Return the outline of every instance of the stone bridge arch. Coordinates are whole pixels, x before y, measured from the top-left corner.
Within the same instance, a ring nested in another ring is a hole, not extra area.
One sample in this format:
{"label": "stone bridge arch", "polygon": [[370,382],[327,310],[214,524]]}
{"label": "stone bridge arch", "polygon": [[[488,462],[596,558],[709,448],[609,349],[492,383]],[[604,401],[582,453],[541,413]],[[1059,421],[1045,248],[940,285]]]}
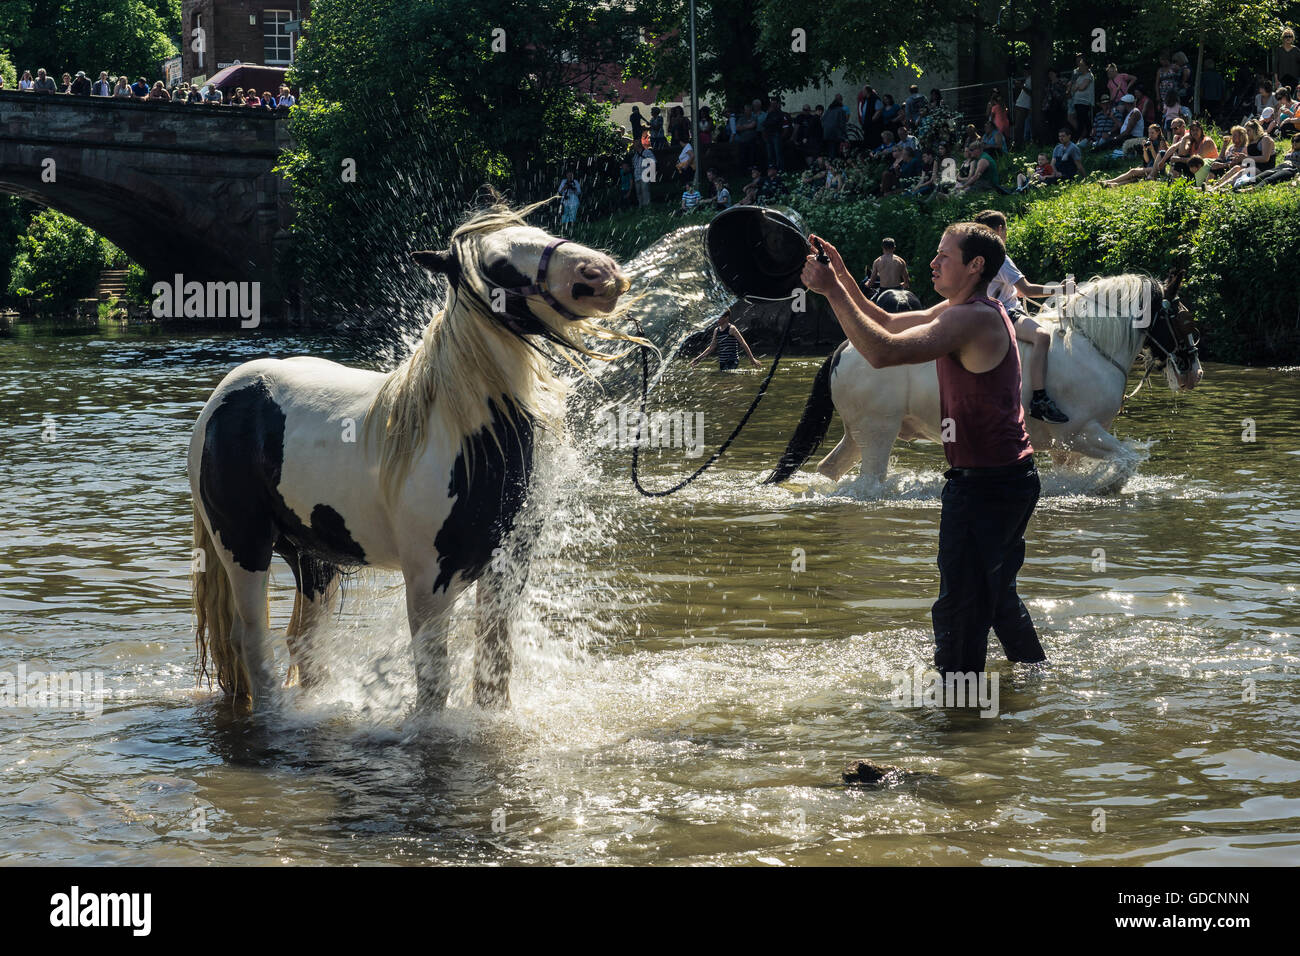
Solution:
{"label": "stone bridge arch", "polygon": [[169,279],[178,272],[187,280],[260,281],[264,304],[282,299],[284,282],[277,274],[277,249],[284,244],[291,215],[286,183],[273,170],[289,138],[284,113],[227,107],[145,102],[0,90],[0,192],[19,195],[70,215],[111,240],[154,277]]}

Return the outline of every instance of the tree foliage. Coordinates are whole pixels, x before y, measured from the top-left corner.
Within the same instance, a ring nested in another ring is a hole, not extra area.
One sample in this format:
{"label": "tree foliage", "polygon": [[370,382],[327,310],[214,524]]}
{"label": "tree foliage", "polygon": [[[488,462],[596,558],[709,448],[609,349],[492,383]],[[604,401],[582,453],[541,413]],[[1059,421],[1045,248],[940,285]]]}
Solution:
{"label": "tree foliage", "polygon": [[100,273],[114,257],[116,250],[89,228],[62,213],[46,209],[31,220],[26,233],[17,238],[17,251],[11,266],[8,290],[11,297],[29,300],[39,310],[55,310],[64,308],[93,293]]}
{"label": "tree foliage", "polygon": [[181,0],[4,0],[0,5],[0,47],[7,47],[18,71],[43,68],[57,79],[63,72],[75,73],[83,69],[93,80],[102,69],[115,75],[161,77],[161,62],[178,52],[172,38],[180,34]]}
{"label": "tree foliage", "polygon": [[[830,0],[814,3],[803,0],[714,0],[697,4],[697,80],[701,96],[735,105],[779,91],[826,84],[835,70],[842,69],[854,83],[902,67],[938,62],[955,31],[944,11],[958,0],[894,0],[887,6],[866,6],[858,0]],[[653,45],[628,67],[673,93],[690,88],[689,0],[647,0],[639,8],[647,29],[655,38]]]}
{"label": "tree foliage", "polygon": [[464,204],[484,182],[490,182],[522,200],[551,194],[565,163],[609,155],[623,149],[622,133],[609,122],[609,72],[598,65],[625,63],[639,47],[633,11],[618,5],[593,5],[575,0],[383,0],[359,6],[349,0],[318,0],[293,67],[302,97],[290,120],[296,143],[283,165],[295,188],[297,265],[312,291],[346,298],[391,298],[394,289],[377,288],[373,272],[395,272],[410,250],[442,242]]}

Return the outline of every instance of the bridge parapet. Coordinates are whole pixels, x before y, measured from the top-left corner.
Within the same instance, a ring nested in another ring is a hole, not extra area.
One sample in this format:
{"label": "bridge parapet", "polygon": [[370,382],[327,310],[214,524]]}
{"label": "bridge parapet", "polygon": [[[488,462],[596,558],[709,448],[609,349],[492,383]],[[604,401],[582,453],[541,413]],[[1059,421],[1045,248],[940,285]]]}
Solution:
{"label": "bridge parapet", "polygon": [[275,268],[277,236],[282,242],[291,216],[287,185],[273,170],[289,140],[286,112],[246,108],[148,102],[0,90],[0,191],[20,195],[74,216],[116,244],[154,276],[170,278],[180,272],[187,280],[260,281],[265,304],[277,302],[284,292]]}

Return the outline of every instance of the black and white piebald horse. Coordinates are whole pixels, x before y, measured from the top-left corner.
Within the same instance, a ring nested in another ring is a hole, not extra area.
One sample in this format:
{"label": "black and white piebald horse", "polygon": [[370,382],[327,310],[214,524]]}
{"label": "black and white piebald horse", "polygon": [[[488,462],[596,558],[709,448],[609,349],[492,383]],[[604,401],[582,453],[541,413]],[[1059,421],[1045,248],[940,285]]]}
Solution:
{"label": "black and white piebald horse", "polygon": [[[1023,381],[1026,422],[1035,450],[1050,450],[1060,461],[1075,456],[1114,461],[1126,466],[1105,490],[1116,490],[1138,464],[1133,450],[1106,431],[1123,403],[1128,374],[1138,354],[1148,349],[1151,369],[1163,369],[1173,391],[1194,389],[1203,376],[1197,347],[1199,330],[1178,294],[1182,274],[1175,273],[1164,283],[1136,274],[1095,279],[1079,287],[1077,293],[1038,313],[1034,319],[1053,333],[1045,386],[1071,420],[1057,426],[1027,416],[1031,391],[1028,376]],[[800,468],[822,442],[836,410],[846,424],[844,438],[817,466],[818,473],[838,481],[860,460],[862,477],[878,485],[886,478],[891,450],[897,438],[942,441],[937,372],[934,362],[873,369],[847,341],[828,357],[817,375],[798,426],[768,482],[784,482]],[[877,303],[888,311],[898,312],[917,307],[896,299]],[[1024,363],[1028,346],[1018,342]]]}
{"label": "black and white piebald horse", "polygon": [[201,674],[211,666],[225,695],[253,705],[268,698],[276,686],[268,628],[267,583],[273,552],[282,555],[294,573],[297,592],[289,628],[290,676],[309,686],[323,675],[310,653],[309,634],[331,605],[342,570],[362,566],[399,569],[404,575],[420,710],[443,708],[450,690],[447,641],[452,607],[464,588],[477,581],[473,700],[482,707],[507,705],[511,655],[507,593],[522,591],[528,535],[510,533],[527,495],[538,430],[562,427],[564,388],[551,367],[553,346],[575,365],[571,352],[602,359],[615,357],[587,349],[582,337],[641,341],[594,324],[593,316],[615,314],[630,283],[610,256],[529,226],[524,218],[539,206],[514,211],[501,204],[475,214],[452,233],[449,250],[413,252],[413,260],[448,279],[447,305],[430,322],[413,354],[390,374],[351,368],[313,357],[252,361],[232,370],[207,401],[190,440],[188,466],[194,504],[194,547],[201,563],[193,591]]}

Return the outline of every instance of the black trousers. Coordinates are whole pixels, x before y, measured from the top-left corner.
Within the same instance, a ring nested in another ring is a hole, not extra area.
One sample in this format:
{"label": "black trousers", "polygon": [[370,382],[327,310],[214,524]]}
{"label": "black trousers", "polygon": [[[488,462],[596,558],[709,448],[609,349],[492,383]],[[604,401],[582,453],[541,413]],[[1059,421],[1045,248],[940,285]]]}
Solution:
{"label": "black trousers", "polygon": [[1040,494],[1039,476],[1031,461],[1005,477],[965,477],[953,469],[943,490],[939,542],[940,595],[931,610],[936,644],[935,665],[940,673],[984,671],[989,629],[994,631],[1010,661],[1032,663],[1046,659],[1031,617],[1016,591],[1016,578],[1025,558],[1025,530]]}

